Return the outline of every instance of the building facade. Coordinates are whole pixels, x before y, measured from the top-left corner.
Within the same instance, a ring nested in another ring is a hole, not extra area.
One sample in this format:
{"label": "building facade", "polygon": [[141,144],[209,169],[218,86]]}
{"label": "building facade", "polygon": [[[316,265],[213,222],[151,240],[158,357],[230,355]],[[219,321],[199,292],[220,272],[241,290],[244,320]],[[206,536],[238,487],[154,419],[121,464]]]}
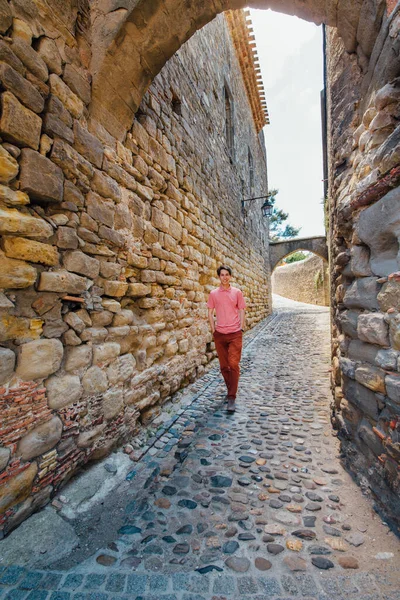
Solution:
{"label": "building facade", "polygon": [[[49,500],[54,492],[88,461],[99,458],[133,436],[175,391],[202,374],[215,352],[207,321],[206,299],[217,282],[216,269],[221,262],[233,266],[234,281],[243,291],[248,304],[248,322],[251,327],[270,312],[268,226],[261,218],[261,201],[246,204],[243,210],[241,200],[267,193],[266,159],[261,129],[266,119],[255,71],[245,13],[221,15],[199,32],[165,65],[150,87],[123,142],[112,138],[103,126],[88,124],[91,92],[84,13],[68,7],[49,7],[49,14],[32,3],[0,3],[4,39],[0,41],[0,76],[2,111],[0,123],[0,289],[0,528],[6,533]],[[66,25],[54,41],[54,16],[59,9]]]}

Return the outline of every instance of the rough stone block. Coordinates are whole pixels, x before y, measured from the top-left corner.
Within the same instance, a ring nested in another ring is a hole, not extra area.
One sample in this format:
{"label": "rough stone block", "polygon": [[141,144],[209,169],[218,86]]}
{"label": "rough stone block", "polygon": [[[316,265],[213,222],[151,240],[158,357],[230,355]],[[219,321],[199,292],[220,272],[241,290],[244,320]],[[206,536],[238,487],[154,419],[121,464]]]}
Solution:
{"label": "rough stone block", "polygon": [[51,236],[53,232],[52,227],[47,222],[40,218],[33,217],[27,213],[22,213],[15,209],[0,208],[0,234],[17,234],[32,238],[47,238]]}
{"label": "rough stone block", "polygon": [[52,138],[60,137],[68,142],[68,143],[73,144],[74,142],[74,135],[72,130],[59,118],[55,115],[49,112],[45,114],[43,121],[43,130],[46,134]]}
{"label": "rough stone block", "polygon": [[1,96],[2,112],[0,123],[0,132],[3,139],[10,142],[23,147],[27,146],[37,151],[39,145],[42,122],[39,116],[27,108],[23,106],[11,92],[6,92]]}
{"label": "rough stone block", "polygon": [[121,297],[125,295],[128,289],[128,285],[126,282],[118,281],[110,281],[104,280],[103,285],[105,295],[115,297]]}
{"label": "rough stone block", "polygon": [[9,508],[21,503],[28,498],[31,492],[32,486],[38,470],[36,462],[34,462],[26,469],[20,473],[19,473],[4,483],[0,487],[0,512],[2,513],[6,512]]}
{"label": "rough stone block", "polygon": [[11,27],[12,21],[13,20],[10,6],[7,0],[0,0],[0,33],[5,34],[7,30]]}
{"label": "rough stone block", "polygon": [[45,383],[49,408],[56,410],[60,409],[79,400],[82,394],[82,387],[78,376],[68,375],[62,376],[53,376],[46,380]]}
{"label": "rough stone block", "polygon": [[378,276],[386,276],[399,269],[397,258],[400,235],[400,188],[396,188],[388,193],[376,203],[362,211],[359,218],[357,233],[359,237],[365,244],[369,246],[371,253],[370,265],[374,274]]}
{"label": "rough stone block", "polygon": [[75,121],[74,126],[74,131],[75,141],[74,145],[77,151],[88,160],[96,167],[100,169],[102,165],[104,149],[102,143],[93,135],[80,125],[78,121]]}
{"label": "rough stone block", "polygon": [[105,373],[97,366],[91,366],[84,375],[82,379],[82,383],[85,393],[89,395],[105,392],[108,387],[108,381]]}
{"label": "rough stone block", "polygon": [[345,398],[357,407],[362,412],[376,421],[378,420],[378,400],[374,392],[359,383],[348,378],[344,377],[343,379],[344,383],[343,387],[343,391]]}
{"label": "rough stone block", "polygon": [[61,202],[63,198],[63,185],[64,177],[61,169],[50,160],[37,152],[29,149],[23,149],[21,153],[21,190],[27,192],[31,198],[44,202],[57,203]]}
{"label": "rough stone block", "polygon": [[122,410],[124,406],[123,389],[119,387],[109,388],[103,395],[102,406],[102,411],[106,420],[110,420],[116,417]]}
{"label": "rough stone block", "polygon": [[101,196],[105,198],[110,198],[116,202],[120,202],[122,198],[122,193],[120,187],[116,181],[104,173],[100,171],[96,170],[92,182],[92,186],[95,192],[96,192]]}
{"label": "rough stone block", "polygon": [[65,66],[63,78],[65,82],[75,94],[77,94],[86,105],[90,103],[91,97],[91,87],[90,76],[81,69],[79,69],[75,66],[69,63],[68,62]]}
{"label": "rough stone block", "polygon": [[389,310],[390,308],[394,308],[398,311],[400,311],[400,281],[392,280],[384,284],[378,295],[378,301],[380,309],[385,312]]}
{"label": "rough stone block", "polygon": [[42,339],[29,342],[21,345],[18,357],[16,374],[22,379],[26,381],[37,379],[43,379],[56,372],[60,367],[63,355],[63,347],[61,342],[56,339]]}
{"label": "rough stone block", "polygon": [[390,340],[392,347],[396,350],[400,350],[400,314],[391,314],[390,317],[389,327],[390,335]]}
{"label": "rough stone block", "polygon": [[28,287],[32,285],[36,282],[37,274],[37,270],[33,267],[25,262],[18,260],[11,259],[6,257],[3,252],[0,252],[0,288],[7,289],[19,289]]}
{"label": "rough stone block", "polygon": [[397,363],[399,357],[399,353],[392,349],[386,350],[379,350],[376,357],[375,362],[380,368],[387,370],[391,370],[395,371]]}
{"label": "rough stone block", "polygon": [[[13,374],[15,366],[16,357],[13,351],[7,348],[0,347],[0,386],[9,381]],[[0,466],[0,472],[2,469]]]}
{"label": "rough stone block", "polygon": [[21,206],[28,205],[30,202],[29,196],[23,192],[13,190],[6,186],[0,184],[0,201],[7,205],[12,207],[15,206]]}
{"label": "rough stone block", "polygon": [[114,359],[118,357],[120,353],[120,344],[113,342],[107,342],[100,345],[93,346],[93,364],[95,365],[104,366],[110,364]]}
{"label": "rough stone block", "polygon": [[133,355],[129,353],[119,356],[119,357],[111,363],[107,370],[107,374],[108,380],[111,385],[116,385],[122,383],[131,379],[135,372],[136,361]]}
{"label": "rough stone block", "polygon": [[382,346],[389,346],[389,329],[383,314],[379,313],[367,313],[359,315],[357,329],[360,340]]}
{"label": "rough stone block", "polygon": [[71,115],[68,111],[64,106],[60,99],[53,95],[50,95],[47,105],[47,112],[55,116],[64,123],[67,127],[71,129],[73,125],[73,119]]}
{"label": "rough stone block", "polygon": [[379,290],[379,285],[377,282],[377,278],[371,277],[363,277],[365,278],[356,279],[349,287],[346,291],[344,298],[344,303],[346,307],[351,308],[379,309],[377,298]]}
{"label": "rough stone block", "polygon": [[103,199],[98,195],[90,191],[87,197],[87,209],[88,213],[91,217],[97,221],[106,225],[106,226],[113,227],[114,223],[115,210],[115,206],[112,201]]}
{"label": "rough stone block", "polygon": [[63,263],[65,268],[69,271],[94,279],[99,275],[100,266],[100,262],[96,259],[88,256],[82,252],[78,250],[74,251],[65,253],[63,257]]}
{"label": "rough stone block", "polygon": [[71,294],[80,294],[86,291],[89,287],[89,281],[85,278],[68,272],[63,270],[57,271],[41,272],[38,291],[57,292]]}
{"label": "rough stone block", "polygon": [[66,371],[71,372],[78,371],[87,367],[91,364],[92,358],[92,346],[84,344],[86,345],[77,346],[70,348],[66,351],[66,357],[64,367]]}
{"label": "rough stone block", "polygon": [[371,425],[367,419],[363,419],[360,424],[357,430],[357,435],[368,447],[378,457],[383,451],[383,447],[381,442],[374,432]]}
{"label": "rough stone block", "polygon": [[360,383],[366,387],[374,391],[374,392],[385,393],[385,372],[381,369],[371,366],[367,365],[363,365],[356,368],[355,373],[355,379]]}
{"label": "rough stone block", "polygon": [[61,438],[63,425],[59,417],[55,416],[53,418],[43,424],[40,425],[31,431],[20,440],[18,444],[16,454],[21,457],[22,460],[27,461],[37,457],[51,450],[58,442]]}
{"label": "rough stone block", "polygon": [[5,237],[3,240],[3,248],[7,257],[25,260],[30,262],[43,264],[51,266],[55,266],[59,264],[59,255],[56,247],[50,245],[20,237]]}
{"label": "rough stone block", "polygon": [[68,312],[64,317],[64,322],[72,328],[79,334],[83,332],[86,326],[82,319],[74,312]]}
{"label": "rough stone block", "polygon": [[349,344],[347,353],[349,358],[355,361],[367,362],[374,365],[378,349],[376,346],[357,340],[351,340]]}
{"label": "rough stone block", "polygon": [[4,62],[0,62],[0,82],[5,89],[13,93],[23,104],[36,113],[42,113],[44,106],[44,99],[36,88],[8,64]]}
{"label": "rough stone block", "polygon": [[0,472],[4,470],[8,464],[11,453],[10,448],[0,447]]}
{"label": "rough stone block", "polygon": [[62,75],[62,61],[56,42],[52,39],[46,37],[42,37],[39,42],[38,51],[39,55],[47,66],[49,70],[57,75]]}
{"label": "rough stone block", "polygon": [[0,183],[7,184],[17,176],[19,171],[19,167],[17,161],[0,145]]}
{"label": "rough stone block", "polygon": [[347,358],[341,357],[339,361],[340,368],[343,374],[344,375],[352,379],[355,379],[355,373],[356,363],[351,360]]}
{"label": "rough stone block", "polygon": [[59,99],[63,103],[66,108],[74,117],[78,119],[83,115],[84,105],[82,101],[57,75],[53,73],[49,77],[51,93]]}
{"label": "rough stone block", "polygon": [[387,375],[385,379],[386,388],[388,397],[395,402],[400,405],[400,375]]}
{"label": "rough stone block", "polygon": [[32,73],[41,81],[46,82],[48,78],[48,70],[45,62],[35,50],[27,43],[19,38],[13,40],[11,49],[14,53],[28,69]]}
{"label": "rough stone block", "polygon": [[70,227],[59,226],[57,230],[57,246],[62,249],[67,250],[73,250],[77,249],[79,244],[76,230]]}

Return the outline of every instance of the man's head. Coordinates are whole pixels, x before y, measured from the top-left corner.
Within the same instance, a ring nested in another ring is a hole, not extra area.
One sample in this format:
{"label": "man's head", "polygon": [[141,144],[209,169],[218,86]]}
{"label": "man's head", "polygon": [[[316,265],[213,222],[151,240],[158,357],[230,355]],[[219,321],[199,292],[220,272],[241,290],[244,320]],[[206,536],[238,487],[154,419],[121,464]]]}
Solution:
{"label": "man's head", "polygon": [[222,285],[228,285],[230,281],[232,272],[230,267],[229,267],[225,265],[218,266],[217,273]]}

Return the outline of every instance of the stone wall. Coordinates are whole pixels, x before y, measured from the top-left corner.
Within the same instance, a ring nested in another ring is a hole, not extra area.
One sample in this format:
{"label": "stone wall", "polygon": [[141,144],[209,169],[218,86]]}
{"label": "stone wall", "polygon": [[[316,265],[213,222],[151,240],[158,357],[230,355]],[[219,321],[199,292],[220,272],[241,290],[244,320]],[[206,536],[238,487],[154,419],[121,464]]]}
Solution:
{"label": "stone wall", "polygon": [[400,490],[399,470],[400,454],[400,274],[399,248],[400,228],[400,125],[400,64],[398,60],[400,45],[400,11],[391,3],[387,10],[382,2],[382,22],[376,43],[359,49],[358,54],[347,54],[334,29],[328,32],[328,82],[330,147],[330,211],[332,284],[333,360],[332,384],[334,392],[334,419],[341,435],[349,464],[366,491],[370,491],[392,517],[400,524],[400,507],[398,501]]}
{"label": "stone wall", "polygon": [[311,255],[304,260],[279,266],[273,271],[272,278],[272,289],[273,293],[301,302],[325,306],[329,306],[329,283],[328,264],[321,258],[315,255]]}
{"label": "stone wall", "polygon": [[[207,293],[217,284],[215,269],[223,261],[234,268],[234,283],[241,287],[248,301],[248,323],[250,327],[270,312],[268,229],[261,221],[260,202],[241,211],[240,196],[249,194],[249,151],[254,159],[254,196],[266,193],[267,185],[263,141],[256,131],[235,50],[223,15],[200,32],[165,66],[145,96],[123,144],[87,117],[91,98],[90,47],[84,2],[79,3],[80,12],[69,3],[50,7],[43,3],[0,0],[0,85],[2,110],[0,124],[0,344],[0,530],[6,533],[49,500],[53,492],[89,460],[99,458],[136,433],[140,427],[172,393],[204,372],[205,366],[215,353],[206,318]],[[229,153],[225,140],[225,89],[229,89],[233,110],[234,148]]]}

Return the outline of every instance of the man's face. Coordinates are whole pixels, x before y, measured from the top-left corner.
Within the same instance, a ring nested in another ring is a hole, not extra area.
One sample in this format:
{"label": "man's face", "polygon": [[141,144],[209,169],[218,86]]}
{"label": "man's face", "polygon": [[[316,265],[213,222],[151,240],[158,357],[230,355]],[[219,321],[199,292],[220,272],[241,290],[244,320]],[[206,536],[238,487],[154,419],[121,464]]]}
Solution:
{"label": "man's face", "polygon": [[231,276],[227,270],[223,269],[220,272],[219,278],[221,282],[221,284],[226,285],[230,283]]}

